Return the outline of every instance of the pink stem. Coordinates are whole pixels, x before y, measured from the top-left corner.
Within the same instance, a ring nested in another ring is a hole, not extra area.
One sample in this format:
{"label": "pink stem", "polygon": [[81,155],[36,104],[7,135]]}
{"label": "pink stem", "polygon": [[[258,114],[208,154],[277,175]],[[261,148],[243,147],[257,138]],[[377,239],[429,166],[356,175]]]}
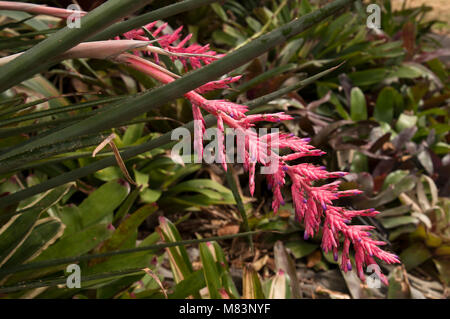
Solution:
{"label": "pink stem", "polygon": [[79,13],[82,17],[83,16],[88,13],[84,11],[76,11],[59,8],[48,7],[44,5],[39,5],[27,3],[20,2],[6,1],[0,1],[0,10],[6,10],[21,11],[30,13],[35,14],[41,14],[46,15],[53,16],[66,19],[67,18],[75,13]]}

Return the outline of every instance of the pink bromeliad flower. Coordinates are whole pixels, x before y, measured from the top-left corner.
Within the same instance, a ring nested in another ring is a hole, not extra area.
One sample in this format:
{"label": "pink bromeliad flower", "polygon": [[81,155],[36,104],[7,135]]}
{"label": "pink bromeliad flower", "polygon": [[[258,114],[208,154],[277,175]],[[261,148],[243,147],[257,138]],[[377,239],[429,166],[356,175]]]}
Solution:
{"label": "pink bromeliad flower", "polygon": [[[360,279],[364,281],[364,267],[376,263],[375,257],[389,264],[401,262],[397,256],[379,248],[386,243],[372,238],[370,232],[372,226],[351,225],[352,219],[357,216],[374,216],[379,213],[373,209],[361,210],[349,210],[335,205],[334,201],[342,197],[361,194],[360,190],[339,191],[340,180],[319,186],[315,186],[316,182],[346,176],[346,172],[328,172],[325,167],[307,163],[289,164],[293,161],[306,156],[320,156],[326,153],[311,146],[309,138],[299,138],[291,134],[269,134],[260,136],[252,129],[258,121],[277,122],[293,119],[284,113],[247,115],[247,106],[224,100],[207,100],[200,94],[210,90],[226,88],[229,84],[238,81],[241,77],[230,77],[225,79],[208,83],[193,91],[186,93],[185,97],[192,103],[193,117],[196,121],[194,147],[200,159],[203,155],[203,134],[206,128],[201,109],[217,117],[219,161],[226,171],[226,153],[223,141],[225,124],[246,138],[242,145],[244,156],[244,168],[249,174],[249,186],[251,195],[253,195],[255,186],[254,178],[256,165],[269,166],[275,162],[277,169],[270,174],[265,174],[269,188],[273,191],[272,207],[275,213],[285,204],[282,194],[282,188],[286,186],[288,176],[291,183],[290,187],[296,216],[299,222],[303,221],[305,228],[304,236],[305,240],[314,236],[322,226],[322,249],[326,252],[332,252],[336,261],[338,260],[338,250],[343,239],[340,265],[345,273],[353,268],[350,258],[350,246],[353,246],[356,270]],[[145,27],[151,31],[153,36],[164,50],[179,54],[194,54],[186,57],[171,56],[172,59],[180,59],[186,69],[189,63],[194,70],[221,57],[207,47],[195,44],[186,45],[191,36],[181,39],[181,27],[170,34],[161,34],[168,25],[163,24],[156,28],[156,23],[152,22]],[[176,76],[160,69],[139,55],[123,54],[121,60],[163,83],[169,83],[175,80]],[[142,30],[134,30],[124,34],[127,39],[150,41]],[[289,154],[281,156],[267,149],[291,150]],[[375,267],[376,272],[382,282],[387,284],[387,278]],[[154,60],[159,63],[157,53]]]}

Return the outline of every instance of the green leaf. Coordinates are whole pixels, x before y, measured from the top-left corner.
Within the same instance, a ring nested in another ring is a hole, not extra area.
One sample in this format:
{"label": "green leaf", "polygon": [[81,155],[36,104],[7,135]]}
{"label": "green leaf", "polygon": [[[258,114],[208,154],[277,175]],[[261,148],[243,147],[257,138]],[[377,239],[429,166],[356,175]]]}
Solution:
{"label": "green leaf", "polygon": [[404,225],[411,224],[417,224],[418,222],[417,218],[410,216],[398,216],[396,217],[382,218],[380,221],[384,227],[388,229],[393,228]]}
{"label": "green leaf", "polygon": [[432,146],[432,148],[433,152],[439,155],[444,155],[450,153],[450,144],[448,144],[444,142],[441,141]]}
{"label": "green leaf", "polygon": [[121,168],[115,167],[117,166],[113,166],[111,167],[107,167],[96,172],[94,174],[95,177],[102,181],[107,182],[113,181],[121,178],[123,175],[120,169]]}
{"label": "green leaf", "polygon": [[401,132],[404,129],[412,127],[416,125],[418,119],[417,116],[413,115],[408,115],[404,113],[402,113],[396,123],[395,127],[397,131],[397,132]]}
{"label": "green leaf", "polygon": [[[28,80],[23,82],[24,86],[35,91],[36,92],[40,93],[46,97],[58,96],[60,94],[59,90],[54,87],[54,85],[45,78],[39,75]],[[50,99],[48,102],[51,108],[61,107],[69,104],[69,101],[65,98],[59,98],[55,99]]]}
{"label": "green leaf", "polygon": [[389,185],[391,185],[395,184],[399,182],[404,178],[409,175],[409,171],[407,170],[397,170],[388,174],[383,183],[382,189],[384,190],[388,188]]}
{"label": "green leaf", "polygon": [[[334,92],[332,92],[330,97],[330,101],[329,102],[333,104],[336,108],[336,112],[344,119],[346,120],[350,120],[351,118],[347,111],[339,100],[337,96]],[[320,98],[324,97],[330,90],[330,88],[324,84],[320,83],[317,83],[317,88],[318,94]]]}
{"label": "green leaf", "polygon": [[355,172],[358,173],[363,172],[367,172],[368,170],[368,160],[366,155],[362,153],[356,151],[353,156],[353,158],[351,164],[351,169],[350,167],[351,172]]}
{"label": "green leaf", "polygon": [[133,204],[136,200],[138,197],[140,193],[140,188],[138,187],[131,192],[123,202],[119,208],[114,216],[113,223],[116,224],[116,222],[120,221],[127,214],[128,214]]}
{"label": "green leaf", "polygon": [[417,154],[417,158],[426,171],[429,175],[433,175],[434,168],[433,163],[433,161],[430,154],[428,150],[423,150]]}
{"label": "green leaf", "polygon": [[[177,246],[175,247],[170,247],[166,249],[174,278],[176,283],[180,282],[193,272],[192,266],[190,261],[185,247],[181,246]],[[181,241],[181,237],[179,233],[174,224],[164,217],[160,217],[160,226],[159,231],[161,239],[168,243],[173,242]]]}
{"label": "green leaf", "polygon": [[401,193],[407,192],[414,188],[416,184],[416,176],[408,175],[403,178],[398,182],[394,184],[389,184],[387,189],[383,191],[376,196],[372,198],[365,200],[359,201],[355,203],[359,208],[363,208],[378,207],[382,205],[390,202],[397,198]]}
{"label": "green leaf", "polygon": [[33,203],[33,207],[11,217],[9,221],[0,228],[0,266],[4,265],[7,261],[24,242],[31,233],[40,215],[50,207],[57,203],[69,190],[73,185],[72,183],[64,185],[54,189],[43,196],[35,203]]}
{"label": "green leaf", "polygon": [[389,235],[389,240],[392,241],[393,241],[400,236],[404,234],[406,234],[413,233],[416,229],[418,227],[414,224],[407,224],[409,225],[401,226],[392,230],[391,231]]}
{"label": "green leaf", "polygon": [[158,207],[150,204],[141,207],[137,211],[130,215],[124,220],[121,223],[110,238],[104,242],[99,252],[100,253],[108,251],[112,251],[120,249],[125,241],[133,234],[134,234],[145,219],[156,211]]}
{"label": "green leaf", "polygon": [[313,9],[311,5],[308,0],[302,0],[300,4],[300,14],[303,15],[310,13]]}
{"label": "green leaf", "polygon": [[88,227],[108,216],[110,216],[112,222],[112,213],[125,199],[129,193],[130,189],[129,184],[122,180],[114,180],[116,181],[111,181],[104,184],[88,196],[79,206],[82,223],[83,227]]}
{"label": "green leaf", "polygon": [[355,121],[367,120],[367,109],[366,102],[364,94],[359,87],[354,87],[351,91],[351,118],[354,122]]}
{"label": "green leaf", "polygon": [[190,296],[196,294],[200,290],[206,286],[205,278],[203,270],[198,270],[188,275],[184,280],[183,280],[176,284],[171,294],[168,295],[169,299],[185,299]]}
{"label": "green leaf", "polygon": [[399,266],[394,268],[389,275],[389,283],[387,299],[410,299],[411,295],[410,288],[406,277],[405,279],[403,267]]}
{"label": "green leaf", "polygon": [[40,255],[45,249],[56,241],[60,237],[61,237],[64,231],[64,225],[56,218],[50,217],[39,220],[32,232],[25,240],[21,246],[16,250],[14,254],[3,266],[5,268],[30,261]]}
{"label": "green leaf", "polygon": [[23,23],[29,26],[38,31],[47,30],[48,26],[45,22],[33,17],[33,16],[25,12],[18,11],[2,10],[1,9],[0,14],[0,15],[5,16],[6,16],[15,20],[20,21],[27,20]]}
{"label": "green leaf", "polygon": [[[244,237],[253,234],[260,233],[257,231],[252,232],[245,232],[236,234],[212,237],[208,238],[188,240],[167,243],[155,244],[149,244],[144,240],[139,247],[100,254],[81,255],[49,260],[38,262],[33,262],[16,266],[11,268],[6,269],[0,268],[0,275],[15,273],[32,270],[34,271],[48,267],[58,265],[58,266],[76,262],[80,262],[90,260],[97,258],[125,255],[132,255],[141,252],[157,251],[163,248],[175,247],[196,244],[203,242],[218,240],[230,239],[238,237]],[[157,240],[158,236],[153,234],[147,237],[151,240]],[[122,258],[123,262],[127,262],[127,258]]]}
{"label": "green leaf", "polygon": [[149,204],[156,202],[160,197],[162,193],[162,191],[158,190],[154,190],[147,188],[141,192],[140,197],[143,202]]}
{"label": "green leaf", "polygon": [[296,54],[304,42],[304,38],[298,38],[300,39],[295,39],[287,43],[283,48],[279,55],[281,65],[287,64]]}
{"label": "green leaf", "polygon": [[218,262],[218,266],[220,270],[221,276],[221,286],[224,287],[226,291],[231,298],[236,298],[236,299],[240,298],[238,291],[235,285],[231,275],[229,272],[229,268],[227,258],[219,244],[215,241],[213,241],[212,244],[214,248],[214,261]]}
{"label": "green leaf", "polygon": [[221,5],[217,3],[212,3],[210,6],[219,17],[224,21],[228,21],[228,18],[222,6],[223,5]]}
{"label": "green leaf", "polygon": [[377,69],[372,69],[354,72],[350,74],[349,75],[349,76],[353,83],[357,86],[366,86],[376,84],[381,82],[386,79],[389,73],[389,70],[382,68],[375,68]]}
{"label": "green leaf", "polygon": [[264,294],[262,288],[261,282],[258,274],[251,265],[246,265],[243,270],[243,294],[242,299],[265,299]]}
{"label": "green leaf", "polygon": [[207,206],[215,204],[236,204],[235,200],[231,191],[222,185],[212,180],[206,179],[193,179],[179,184],[171,188],[165,193],[163,198],[161,198],[160,202],[168,205],[172,205],[175,203],[188,206]]}
{"label": "green leaf", "polygon": [[73,205],[69,206],[58,207],[56,210],[56,215],[62,222],[65,226],[64,232],[64,236],[67,236],[82,230],[82,224],[80,212],[78,206]]}
{"label": "green leaf", "polygon": [[380,214],[377,215],[376,218],[380,218],[396,216],[403,215],[411,211],[411,207],[408,205],[403,205],[389,209],[380,211]]}
{"label": "green leaf", "polygon": [[397,93],[395,89],[391,87],[385,87],[378,96],[375,107],[374,112],[374,117],[377,121],[382,122],[391,123],[394,115],[395,103],[395,94]]}
{"label": "green leaf", "polygon": [[[108,229],[107,224],[96,224],[91,226],[69,236],[61,238],[48,248],[41,253],[33,262],[39,262],[59,258],[63,258],[82,255],[88,252],[97,246],[111,235],[112,231]],[[13,282],[22,281],[26,279],[32,279],[60,270],[64,269],[65,265],[70,263],[69,261],[68,263],[55,266],[46,267],[41,269],[25,271],[12,276],[9,281]]]}
{"label": "green leaf", "polygon": [[203,243],[199,244],[200,258],[202,265],[203,271],[208,289],[210,298],[213,299],[220,299],[221,297],[219,291],[221,287],[220,279],[220,275],[215,261],[211,250],[214,251],[214,248],[211,243]]}
{"label": "green leaf", "polygon": [[445,259],[433,259],[434,264],[435,263],[437,270],[438,268],[439,275],[443,283],[444,282],[448,287],[450,284],[450,261]]}
{"label": "green leaf", "polygon": [[137,185],[143,187],[141,188],[145,188],[148,187],[149,175],[141,172],[135,169],[133,169],[135,179],[134,177],[134,179]]}
{"label": "green leaf", "polygon": [[[87,275],[98,274],[105,272],[114,271],[123,271],[132,268],[143,268],[148,267],[152,259],[155,255],[154,252],[148,251],[140,251],[129,254],[125,257],[121,255],[114,255],[109,257],[105,260],[100,263],[91,265],[82,271]],[[159,239],[159,234],[155,232],[145,238],[137,247],[142,247],[154,245]],[[135,236],[131,237],[133,247],[136,241]],[[127,244],[123,244],[122,246],[127,246]]]}
{"label": "green leaf", "polygon": [[91,226],[69,236],[60,239],[41,254],[36,260],[37,261],[74,256],[85,254],[112,235],[112,230],[108,229],[107,224],[100,223]]}
{"label": "green leaf", "polygon": [[249,16],[245,18],[245,19],[249,27],[256,33],[260,31],[262,27],[261,23],[257,20],[250,16]]}
{"label": "green leaf", "polygon": [[319,245],[311,243],[306,242],[301,240],[297,240],[295,241],[291,241],[286,243],[286,248],[288,248],[292,253],[296,259],[299,259],[304,257],[308,255],[314,251],[319,247]]}
{"label": "green leaf", "polygon": [[426,261],[432,256],[430,252],[423,243],[417,243],[410,246],[401,253],[399,257],[405,266],[407,270],[412,270]]}

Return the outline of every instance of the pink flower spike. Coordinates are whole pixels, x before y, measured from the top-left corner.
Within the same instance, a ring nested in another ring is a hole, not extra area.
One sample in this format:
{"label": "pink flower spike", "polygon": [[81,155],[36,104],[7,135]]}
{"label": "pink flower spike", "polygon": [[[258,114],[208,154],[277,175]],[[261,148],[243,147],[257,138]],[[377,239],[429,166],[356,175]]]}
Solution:
{"label": "pink flower spike", "polygon": [[241,78],[241,76],[237,76],[235,77],[231,77],[221,80],[209,82],[194,90],[198,93],[202,94],[207,92],[210,91],[218,89],[223,89],[228,88],[229,84],[230,84],[237,81]]}
{"label": "pink flower spike", "polygon": [[197,155],[198,161],[201,162],[203,157],[203,137],[205,130],[205,122],[200,110],[200,108],[194,104],[192,104],[193,115],[194,121],[194,151]]}
{"label": "pink flower spike", "polygon": [[251,196],[253,196],[255,187],[254,176],[255,178],[255,172],[256,162],[255,164],[254,162],[249,164],[249,188]]}
{"label": "pink flower spike", "polygon": [[242,122],[244,125],[248,125],[254,123],[263,121],[272,122],[278,122],[287,120],[291,120],[293,119],[290,115],[286,115],[283,111],[278,113],[270,114],[264,114],[248,115]]}
{"label": "pink flower spike", "polygon": [[241,105],[237,104],[224,100],[209,100],[205,106],[208,106],[208,108],[212,109],[215,114],[219,111],[226,113],[228,115],[234,119],[240,119],[245,117],[244,113],[248,111],[248,107],[244,105]]}
{"label": "pink flower spike", "polygon": [[224,145],[224,127],[223,120],[220,114],[219,114],[217,118],[217,139],[218,147],[217,152],[218,162],[221,163],[225,171],[227,171],[226,154],[225,148]]}

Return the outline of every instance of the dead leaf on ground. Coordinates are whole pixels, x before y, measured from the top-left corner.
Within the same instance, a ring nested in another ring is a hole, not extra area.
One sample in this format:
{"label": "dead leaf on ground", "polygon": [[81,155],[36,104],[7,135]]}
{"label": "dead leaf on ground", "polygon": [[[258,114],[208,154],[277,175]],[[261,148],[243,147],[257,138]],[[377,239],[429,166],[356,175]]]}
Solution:
{"label": "dead leaf on ground", "polygon": [[333,291],[329,289],[323,287],[319,285],[318,285],[315,290],[316,293],[320,294],[324,294],[328,295],[331,299],[351,299],[351,297],[347,294],[336,291]]}
{"label": "dead leaf on ground", "polygon": [[269,257],[268,255],[264,255],[263,257],[252,263],[253,268],[257,271],[260,271],[266,264],[269,259]]}
{"label": "dead leaf on ground", "polygon": [[289,218],[291,215],[291,211],[286,209],[281,209],[280,211],[279,209],[278,215],[282,218]]}
{"label": "dead leaf on ground", "polygon": [[318,250],[317,250],[311,254],[307,256],[307,267],[310,268],[314,267],[316,265],[320,262],[322,257],[322,253]]}
{"label": "dead leaf on ground", "polygon": [[236,234],[239,232],[239,225],[225,225],[225,226],[219,229],[218,230],[217,232],[218,236],[222,236]]}

